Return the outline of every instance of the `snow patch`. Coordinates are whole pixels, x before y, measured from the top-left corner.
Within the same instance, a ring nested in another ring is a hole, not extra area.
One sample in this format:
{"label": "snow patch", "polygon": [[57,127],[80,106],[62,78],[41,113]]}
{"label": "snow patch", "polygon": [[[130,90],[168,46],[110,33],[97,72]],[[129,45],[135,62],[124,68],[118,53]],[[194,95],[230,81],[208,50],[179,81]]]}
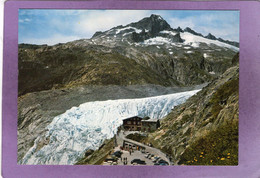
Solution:
{"label": "snow patch", "polygon": [[[116,34],[118,34],[123,31],[130,29],[134,30],[136,33],[139,33],[143,30],[138,29],[134,27],[129,26],[127,27],[126,27],[119,29],[116,30]],[[130,33],[132,33],[131,31]]]}
{"label": "snow patch", "polygon": [[122,31],[129,29],[131,29],[133,28],[129,26],[127,27],[126,27],[119,29],[116,30],[116,34],[118,34]]}
{"label": "snow patch", "polygon": [[131,32],[127,32],[129,33],[125,33],[121,36],[125,36],[128,35],[133,33]]}
{"label": "snow patch", "polygon": [[166,34],[170,34],[170,35],[174,36],[178,33],[174,32],[165,30],[164,31],[160,31],[160,33]]}
{"label": "snow patch", "polygon": [[147,45],[160,45],[167,44],[171,44],[168,38],[160,37],[156,37],[148,39],[143,42],[141,42],[142,44]]}
{"label": "snow patch", "polygon": [[169,54],[173,54],[173,52],[169,52]]}
{"label": "snow patch", "polygon": [[190,45],[193,47],[198,48],[200,43],[205,43],[209,45],[214,44],[218,46],[223,47],[230,49],[234,51],[239,51],[239,48],[236,47],[219,41],[215,40],[211,40],[200,36],[194,35],[188,32],[183,32],[185,33],[180,33],[181,37],[181,38],[185,40],[183,44]]}
{"label": "snow patch", "polygon": [[209,57],[209,55],[205,53],[203,55],[204,59],[205,58]]}

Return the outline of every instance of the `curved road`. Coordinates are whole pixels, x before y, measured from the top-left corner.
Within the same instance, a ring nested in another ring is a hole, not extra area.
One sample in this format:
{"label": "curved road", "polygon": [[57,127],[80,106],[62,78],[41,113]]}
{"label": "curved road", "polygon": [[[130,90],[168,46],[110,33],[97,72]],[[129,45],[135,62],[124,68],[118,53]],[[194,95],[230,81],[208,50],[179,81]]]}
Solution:
{"label": "curved road", "polygon": [[124,139],[126,141],[134,144],[137,145],[144,147],[145,147],[146,150],[145,151],[150,153],[156,155],[160,156],[161,158],[162,159],[168,162],[170,166],[171,165],[172,165],[168,158],[167,159],[166,154],[159,150],[159,149],[145,145],[139,142],[129,139],[126,138],[127,135],[134,133],[141,133],[137,131],[131,131],[131,132],[129,131],[125,132],[125,133],[124,135],[122,131],[120,131],[118,135],[116,135],[117,144],[122,146],[123,144]]}

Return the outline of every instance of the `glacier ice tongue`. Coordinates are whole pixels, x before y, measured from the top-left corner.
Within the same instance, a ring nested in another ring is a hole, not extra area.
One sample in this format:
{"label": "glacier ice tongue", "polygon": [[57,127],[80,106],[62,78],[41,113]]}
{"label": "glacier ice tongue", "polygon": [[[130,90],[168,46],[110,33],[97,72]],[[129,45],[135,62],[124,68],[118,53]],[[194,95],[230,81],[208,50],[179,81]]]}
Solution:
{"label": "glacier ice tongue", "polygon": [[37,150],[37,145],[40,139],[39,137],[35,140],[34,144],[26,154],[19,164],[31,164],[38,165],[36,164],[57,165],[71,165],[76,163],[79,159],[83,157],[86,150],[90,149],[94,150],[98,149],[105,139],[112,138],[117,131],[117,128],[122,124],[122,120],[128,117],[137,116],[143,117],[148,116],[151,118],[161,119],[169,113],[173,107],[186,101],[191,96],[198,92],[198,90],[191,91],[159,96],[135,99],[125,99],[101,101],[89,102],[82,104],[78,107],[73,107],[62,114],[55,117],[51,123],[47,127],[47,132],[44,139],[49,139],[49,142],[41,148]]}

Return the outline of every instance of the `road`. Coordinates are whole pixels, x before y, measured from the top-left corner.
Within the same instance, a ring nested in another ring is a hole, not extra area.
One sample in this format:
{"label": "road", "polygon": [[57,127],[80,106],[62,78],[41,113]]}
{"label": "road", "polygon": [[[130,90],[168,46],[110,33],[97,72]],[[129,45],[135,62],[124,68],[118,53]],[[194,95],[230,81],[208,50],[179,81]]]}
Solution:
{"label": "road", "polygon": [[[152,154],[160,156],[161,158],[162,159],[166,161],[171,165],[170,161],[169,160],[164,153],[159,150],[159,149],[148,146],[130,139],[127,139],[126,136],[132,133],[139,133],[135,131],[130,132],[129,130],[127,133],[126,131],[124,135],[123,132],[119,132],[118,136],[117,134],[116,136],[117,144],[119,145],[115,150],[115,151],[119,150],[119,147],[123,145],[123,142],[124,140],[133,144],[141,146],[145,148],[145,152],[148,152]],[[128,162],[128,166],[130,164],[131,160],[136,159],[140,159],[146,161],[147,165],[154,165],[154,164],[151,159],[145,158],[146,155],[137,150],[135,151],[130,155],[131,154],[127,151],[123,150],[123,154],[122,157],[127,157]],[[119,164],[120,166],[120,162],[119,160]],[[123,165],[122,163],[121,165]]]}

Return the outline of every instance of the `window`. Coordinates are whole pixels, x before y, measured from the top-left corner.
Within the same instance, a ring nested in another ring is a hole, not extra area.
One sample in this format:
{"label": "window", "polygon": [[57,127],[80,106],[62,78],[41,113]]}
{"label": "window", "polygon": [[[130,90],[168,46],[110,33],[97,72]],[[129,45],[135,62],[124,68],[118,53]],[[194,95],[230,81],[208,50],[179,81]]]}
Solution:
{"label": "window", "polygon": [[131,124],[131,121],[127,121],[127,124]]}
{"label": "window", "polygon": [[135,120],[134,122],[133,120],[133,124],[136,124]]}

